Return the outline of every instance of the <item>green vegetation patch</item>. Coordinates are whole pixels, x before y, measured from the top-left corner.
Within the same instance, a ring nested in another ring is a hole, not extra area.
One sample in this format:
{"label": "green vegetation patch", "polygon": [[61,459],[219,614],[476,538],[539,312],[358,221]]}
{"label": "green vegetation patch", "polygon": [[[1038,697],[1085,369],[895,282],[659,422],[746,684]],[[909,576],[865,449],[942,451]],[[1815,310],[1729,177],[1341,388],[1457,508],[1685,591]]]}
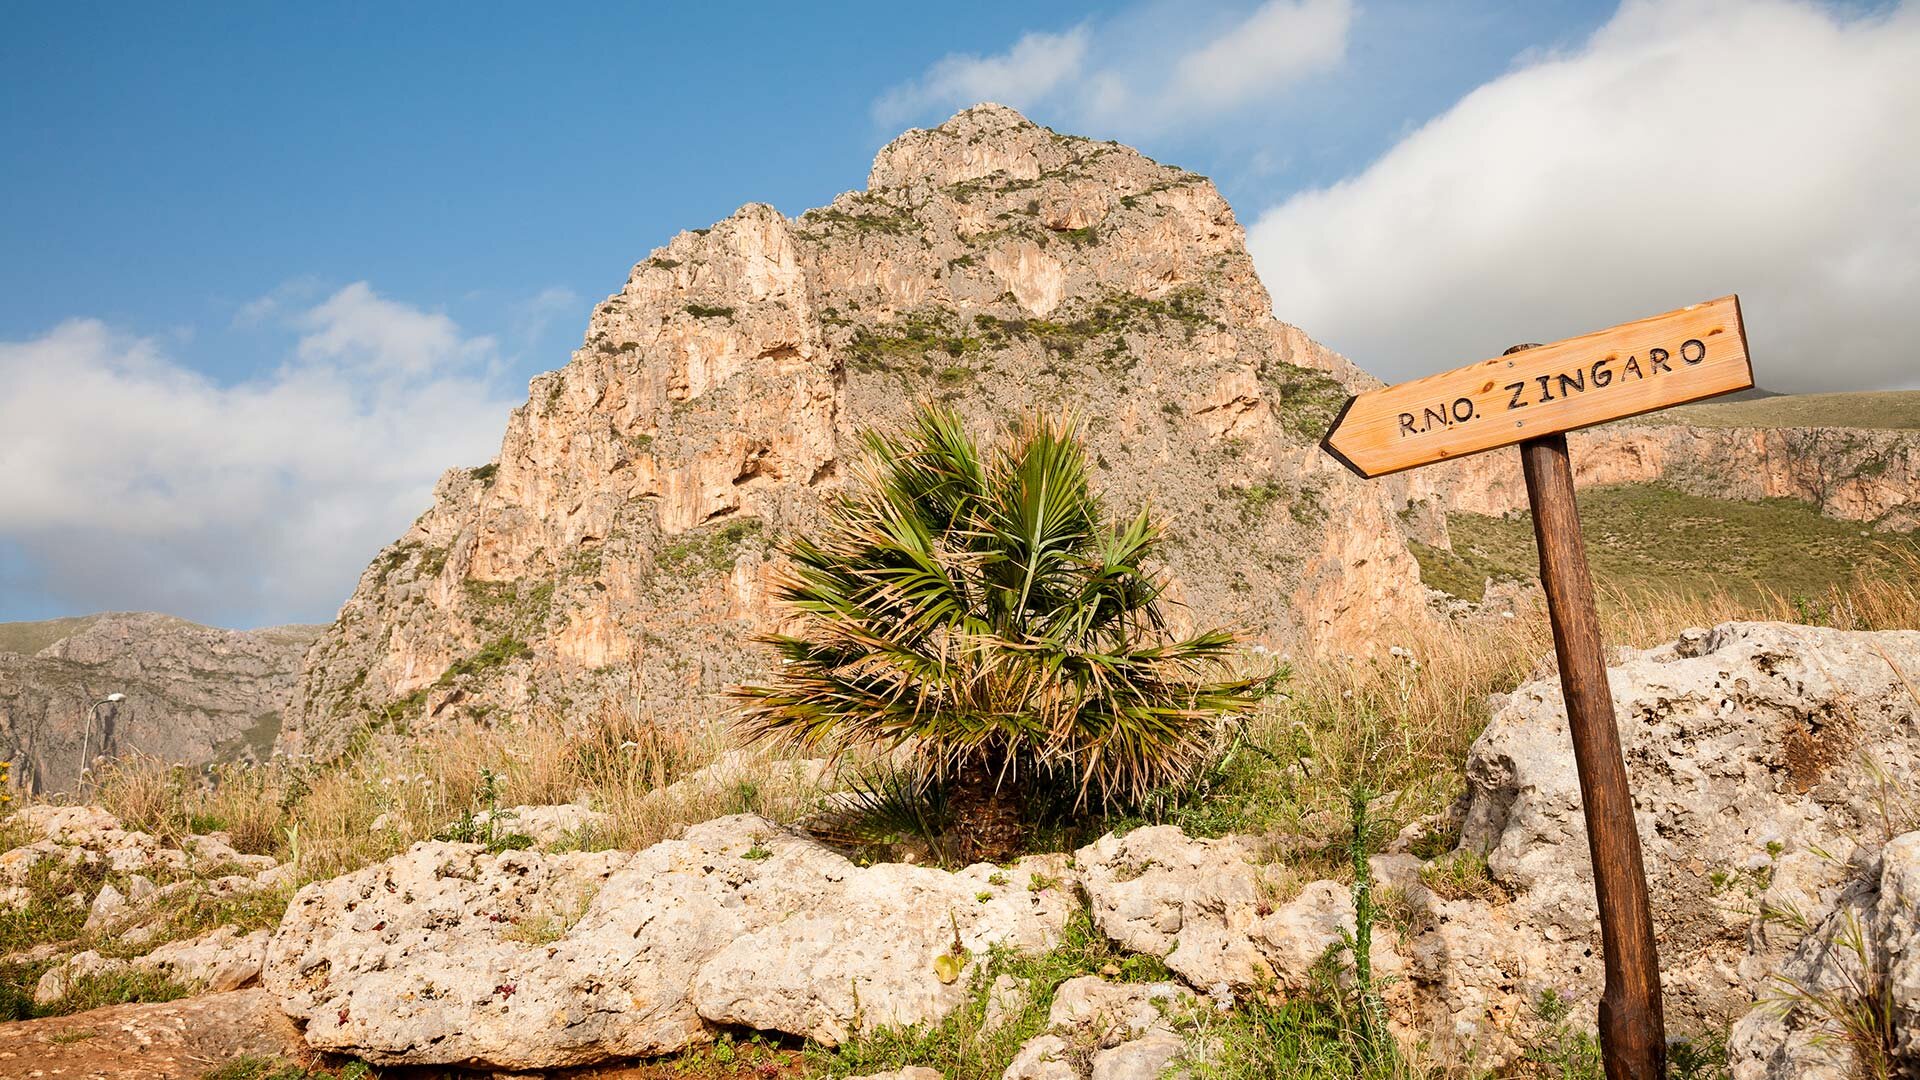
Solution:
{"label": "green vegetation patch", "polygon": [[489,642],[473,655],[462,659],[449,666],[436,681],[435,685],[443,687],[466,675],[480,674],[519,659],[530,658],[534,652],[527,642],[508,635],[504,635]]}
{"label": "green vegetation patch", "polygon": [[[1900,554],[1920,552],[1920,533],[1872,532],[1858,523],[1829,519],[1809,504],[1786,498],[1744,502],[1689,494],[1666,486],[1637,484],[1589,489],[1580,495],[1583,532],[1595,582],[1604,591],[1627,597],[1650,592],[1691,596],[1723,594],[1744,602],[1761,602],[1770,594],[1790,599],[1819,596],[1851,580],[1857,568],[1898,574]],[[1522,512],[1496,517],[1458,512],[1447,517],[1453,551],[1412,544],[1426,583],[1468,601],[1482,599],[1484,580],[1531,580],[1537,576],[1537,558],[1530,515]]]}
{"label": "green vegetation patch", "polygon": [[1283,362],[1264,364],[1260,372],[1261,382],[1274,393],[1276,407],[1283,426],[1292,433],[1316,441],[1325,435],[1334,417],[1350,397],[1348,389],[1326,372]]}
{"label": "green vegetation patch", "polygon": [[101,616],[91,615],[36,621],[0,622],[0,652],[10,652],[30,655],[89,626]]}
{"label": "green vegetation patch", "polygon": [[851,213],[835,207],[812,209],[801,217],[802,224],[810,226],[847,227],[863,232],[871,232],[890,235],[905,235],[918,230],[917,222],[909,215],[900,212],[874,197],[873,202],[881,209],[877,212],[865,213]]}
{"label": "green vegetation patch", "polygon": [[551,617],[555,580],[519,579],[496,581],[469,578],[462,582],[462,589],[471,614],[478,625],[495,633],[527,636],[538,635]]}
{"label": "green vegetation patch", "polygon": [[1920,430],[1920,390],[1788,395],[1742,401],[1710,401],[1663,410],[1626,421],[1635,425],[1685,424],[1706,427],[1827,427],[1869,429]]}
{"label": "green vegetation patch", "polygon": [[764,524],[759,518],[744,518],[729,522],[717,528],[696,529],[663,548],[657,560],[658,569],[671,573],[707,573],[724,571],[731,568],[737,556],[737,548],[762,532]]}
{"label": "green vegetation patch", "polygon": [[885,371],[908,368],[932,374],[949,366],[935,359],[955,359],[979,351],[982,339],[960,331],[943,312],[916,312],[904,316],[895,324],[874,329],[863,327],[857,330],[848,346],[848,363],[856,371]]}
{"label": "green vegetation patch", "polygon": [[1084,346],[1103,337],[1113,337],[1113,343],[1099,355],[1106,360],[1124,361],[1127,355],[1121,336],[1132,330],[1159,329],[1169,324],[1183,328],[1189,338],[1202,327],[1223,325],[1206,310],[1204,295],[1199,289],[1181,289],[1162,298],[1150,298],[1110,292],[1072,319],[1013,318],[1004,320],[987,314],[975,317],[974,328],[988,344],[999,346],[1017,337],[1036,341],[1051,354],[1072,357]]}
{"label": "green vegetation patch", "polygon": [[361,1062],[350,1062],[337,1069],[310,1067],[271,1057],[247,1056],[233,1060],[201,1075],[200,1080],[362,1080],[373,1075],[370,1067]]}

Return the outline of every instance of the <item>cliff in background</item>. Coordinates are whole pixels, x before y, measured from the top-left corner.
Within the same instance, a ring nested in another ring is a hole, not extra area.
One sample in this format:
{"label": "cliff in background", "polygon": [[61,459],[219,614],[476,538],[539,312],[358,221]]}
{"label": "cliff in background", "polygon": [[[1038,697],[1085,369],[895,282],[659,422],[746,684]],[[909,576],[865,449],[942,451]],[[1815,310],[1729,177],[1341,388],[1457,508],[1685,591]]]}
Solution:
{"label": "cliff in background", "polygon": [[679,235],[635,268],[622,290],[594,310],[583,345],[565,368],[533,379],[528,402],[512,413],[497,461],[444,475],[429,511],[375,559],[303,669],[286,738],[322,758],[339,753],[364,726],[401,728],[497,714],[572,716],[609,704],[684,723],[715,717],[722,688],[753,675],[765,659],[750,639],[775,625],[768,587],[775,538],[812,527],[845,473],[860,429],[900,424],[920,400],[948,401],[981,433],[1003,432],[1024,409],[1073,410],[1084,419],[1100,482],[1117,509],[1152,504],[1168,528],[1176,594],[1200,620],[1239,624],[1275,648],[1365,650],[1383,622],[1424,617],[1425,599],[1397,517],[1408,488],[1355,480],[1316,447],[1330,414],[1368,377],[1274,316],[1231,210],[1208,180],[1116,145],[1057,134],[999,106],[977,106],[934,129],[909,131],[879,152],[866,188],[791,220],[755,204],[710,228]]}
{"label": "cliff in background", "polygon": [[247,631],[217,629],[154,613],[99,615],[37,623],[0,623],[0,756],[12,762],[15,784],[28,791],[70,791],[78,777],[89,709],[111,692],[125,694],[125,701],[100,708],[87,756],[141,753],[190,764],[263,757],[275,743],[303,653],[321,633],[322,627],[294,626]]}
{"label": "cliff in background", "polygon": [[[1569,444],[1579,485],[1661,482],[1691,493],[1735,500],[1791,498],[1811,503],[1828,516],[1902,532],[1920,527],[1920,430],[1837,427],[1729,427],[1682,423],[1619,423],[1571,434]],[[1517,453],[1496,451],[1458,462],[1431,479],[1430,497],[1452,510],[1495,515],[1526,508],[1527,501]]]}

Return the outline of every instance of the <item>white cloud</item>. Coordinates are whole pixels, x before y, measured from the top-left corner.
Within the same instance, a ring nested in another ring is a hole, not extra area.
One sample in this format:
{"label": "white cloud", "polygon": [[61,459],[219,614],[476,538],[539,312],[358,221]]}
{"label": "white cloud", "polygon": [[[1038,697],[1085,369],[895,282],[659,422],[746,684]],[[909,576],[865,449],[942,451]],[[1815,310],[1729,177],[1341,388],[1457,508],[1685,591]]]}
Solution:
{"label": "white cloud", "polygon": [[1674,3],[1629,2],[1577,52],[1537,58],[1476,90],[1357,175],[1330,187],[1298,193],[1257,218],[1249,242],[1278,312],[1388,380],[1426,373],[1494,354],[1515,341],[1553,339],[1731,292],[1740,292],[1760,384],[1783,391],[1920,385],[1912,343],[1920,328],[1920,87],[1920,7],[1862,16],[1789,0],[1686,0]]}
{"label": "white cloud", "polygon": [[874,106],[875,119],[889,127],[920,117],[989,100],[1044,113],[1060,122],[1138,137],[1177,125],[1215,121],[1279,92],[1306,77],[1335,68],[1344,57],[1353,14],[1353,0],[1266,0],[1242,17],[1225,20],[1197,18],[1189,5],[1147,5],[1106,23],[1084,23],[1062,33],[1030,32],[1005,52],[988,56],[955,53],[937,62],[920,77],[887,91]]}
{"label": "white cloud", "polygon": [[576,316],[578,312],[589,306],[580,295],[565,287],[551,286],[543,289],[529,298],[511,306],[511,337],[526,344],[533,344],[555,319]]}
{"label": "white cloud", "polygon": [[904,122],[928,109],[989,100],[1011,103],[1040,101],[1080,74],[1090,35],[1087,27],[1080,26],[1059,34],[1037,32],[1025,34],[1006,52],[992,56],[953,54],[937,62],[917,81],[890,89],[875,106],[876,118],[888,125]]}
{"label": "white cloud", "polygon": [[67,603],[75,610],[150,608],[212,621],[330,619],[374,551],[397,536],[427,504],[433,482],[446,467],[489,459],[511,405],[492,378],[497,359],[487,339],[465,336],[451,320],[385,299],[361,282],[342,289],[293,320],[304,331],[291,360],[267,377],[234,385],[220,385],[177,361],[152,340],[117,333],[95,320],[70,321],[33,340],[0,343],[0,431],[0,474],[9,478],[0,541],[20,551],[32,580],[14,583]]}
{"label": "white cloud", "polygon": [[299,318],[297,323],[309,332],[299,342],[298,355],[303,360],[343,364],[373,372],[416,376],[468,358],[493,353],[496,344],[489,338],[464,339],[454,321],[443,314],[427,312],[377,296],[364,281],[347,286]]}
{"label": "white cloud", "polygon": [[1246,20],[1200,48],[1178,58],[1169,88],[1176,112],[1230,109],[1277,90],[1305,76],[1334,68],[1344,56],[1354,9],[1348,0],[1268,0]]}

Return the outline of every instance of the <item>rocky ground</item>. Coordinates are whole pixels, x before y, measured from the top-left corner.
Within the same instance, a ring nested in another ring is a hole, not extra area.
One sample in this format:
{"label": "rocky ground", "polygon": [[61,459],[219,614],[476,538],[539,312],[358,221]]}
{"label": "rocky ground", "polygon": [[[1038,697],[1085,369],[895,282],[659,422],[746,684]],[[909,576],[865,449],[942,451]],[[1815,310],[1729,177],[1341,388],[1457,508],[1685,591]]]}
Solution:
{"label": "rocky ground", "polygon": [[[9,824],[34,838],[0,857],[9,905],[35,904],[34,883],[56,868],[104,867],[92,892],[63,901],[87,912],[79,931],[26,957],[43,965],[35,997],[49,1005],[102,979],[146,973],[216,993],[171,1006],[137,1006],[0,1028],[0,1055],[50,1054],[60,1032],[106,1032],[59,1043],[61,1056],[138,1041],[156,1056],[254,1052],[287,1032],[269,1013],[289,1017],[306,1047],[380,1064],[447,1064],[503,1071],[603,1066],[691,1050],[748,1029],[846,1053],[896,1029],[918,1030],[958,1015],[984,1040],[996,1027],[1019,1033],[1007,1077],[1143,1077],[1219,1050],[1221,1020],[1253,1002],[1323,993],[1329,956],[1349,982],[1356,911],[1349,881],[1295,879],[1281,837],[1192,838],[1173,826],[1144,827],[1064,853],[954,870],[898,863],[859,865],[797,830],[746,814],[705,822],[641,851],[516,850],[432,840],[373,867],[275,894],[295,869],[231,851],[217,834],[163,844],[90,808],[28,807]],[[1737,1079],[1851,1075],[1845,1045],[1824,1037],[1821,1007],[1873,982],[1894,1014],[1900,1054],[1920,1055],[1920,901],[1920,632],[1845,632],[1778,623],[1731,623],[1616,658],[1611,674],[1651,878],[1670,1031],[1698,1036],[1726,1032]],[[1522,684],[1500,704],[1467,760],[1468,795],[1448,816],[1411,826],[1369,861],[1381,895],[1371,956],[1395,1035],[1414,1053],[1497,1068],[1537,1046],[1553,998],[1587,1018],[1601,984],[1585,839],[1557,682]],[[188,894],[272,896],[278,925],[218,924],[159,943],[164,917]],[[199,1012],[253,1011],[210,1044]],[[1033,960],[1069,954],[1111,957],[1080,969]],[[555,808],[546,840],[560,841],[576,808]]]}

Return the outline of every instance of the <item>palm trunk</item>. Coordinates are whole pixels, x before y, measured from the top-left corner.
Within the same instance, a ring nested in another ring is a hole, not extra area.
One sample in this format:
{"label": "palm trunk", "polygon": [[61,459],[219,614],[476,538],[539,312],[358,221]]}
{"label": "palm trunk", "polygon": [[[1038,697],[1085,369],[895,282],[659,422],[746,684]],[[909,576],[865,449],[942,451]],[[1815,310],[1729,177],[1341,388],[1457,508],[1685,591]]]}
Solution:
{"label": "palm trunk", "polygon": [[1022,818],[1023,802],[1019,785],[1011,778],[1001,778],[977,765],[964,767],[954,778],[949,799],[952,819],[950,853],[962,862],[1003,862],[1020,854],[1023,847],[1024,828]]}

